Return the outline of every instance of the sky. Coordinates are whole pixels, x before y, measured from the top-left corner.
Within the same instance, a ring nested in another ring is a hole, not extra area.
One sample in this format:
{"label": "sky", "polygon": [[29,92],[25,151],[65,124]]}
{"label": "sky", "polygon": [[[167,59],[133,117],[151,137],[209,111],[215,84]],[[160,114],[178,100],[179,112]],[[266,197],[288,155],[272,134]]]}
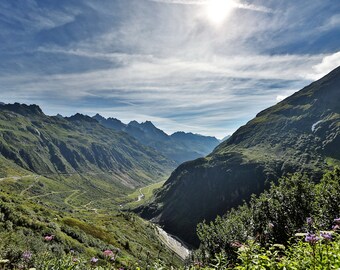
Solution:
{"label": "sky", "polygon": [[106,117],[114,117],[126,122],[136,120],[140,122],[149,120],[169,134],[179,130],[213,136],[220,138],[232,133],[251,119],[260,111],[275,104],[340,65],[340,1],[334,0],[182,0],[0,0],[0,101],[8,103],[18,102],[29,104],[38,104],[47,115],[61,114],[67,116],[80,112],[91,116],[98,113]]}

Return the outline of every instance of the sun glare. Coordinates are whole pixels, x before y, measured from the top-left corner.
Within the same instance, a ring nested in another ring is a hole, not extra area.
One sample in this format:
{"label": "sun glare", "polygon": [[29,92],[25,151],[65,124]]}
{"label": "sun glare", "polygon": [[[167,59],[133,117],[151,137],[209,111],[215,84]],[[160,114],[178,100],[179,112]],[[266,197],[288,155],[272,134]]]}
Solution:
{"label": "sun glare", "polygon": [[217,24],[221,24],[226,19],[233,9],[232,1],[230,0],[211,0],[207,5],[207,14],[208,18],[212,23]]}

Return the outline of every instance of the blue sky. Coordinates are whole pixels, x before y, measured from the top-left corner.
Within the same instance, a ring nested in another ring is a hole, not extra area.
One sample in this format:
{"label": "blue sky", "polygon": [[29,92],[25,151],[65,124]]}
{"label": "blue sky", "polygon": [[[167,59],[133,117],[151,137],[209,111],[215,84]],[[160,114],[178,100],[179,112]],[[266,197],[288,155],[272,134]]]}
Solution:
{"label": "blue sky", "polygon": [[115,117],[127,122],[131,120],[143,121],[149,120],[168,133],[179,130],[221,137],[230,134],[253,117],[261,110],[274,104],[340,65],[340,0],[287,0],[283,1],[269,0],[100,0],[0,0],[0,101],[7,102],[37,103],[48,114],[70,115],[79,112],[91,115],[99,113],[107,117]]}

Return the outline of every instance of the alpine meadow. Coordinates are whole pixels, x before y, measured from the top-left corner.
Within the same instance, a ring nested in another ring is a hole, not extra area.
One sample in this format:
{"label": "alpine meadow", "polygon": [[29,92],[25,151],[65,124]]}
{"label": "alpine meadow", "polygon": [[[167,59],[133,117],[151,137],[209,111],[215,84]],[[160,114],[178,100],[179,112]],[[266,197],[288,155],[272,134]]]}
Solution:
{"label": "alpine meadow", "polygon": [[0,0],[0,270],[216,270],[271,270],[340,269],[340,2],[332,0],[98,0]]}

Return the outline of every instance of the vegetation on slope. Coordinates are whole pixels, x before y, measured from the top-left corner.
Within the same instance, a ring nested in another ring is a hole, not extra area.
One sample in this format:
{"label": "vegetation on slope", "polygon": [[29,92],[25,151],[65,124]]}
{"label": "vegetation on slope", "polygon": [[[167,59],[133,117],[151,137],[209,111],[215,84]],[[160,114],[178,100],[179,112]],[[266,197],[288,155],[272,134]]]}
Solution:
{"label": "vegetation on slope", "polygon": [[[273,268],[268,269],[283,269],[280,258],[287,259],[299,263],[292,255],[295,248],[297,254],[303,255],[312,252],[310,248],[305,251],[306,245],[297,242],[296,236],[305,238],[306,241],[313,245],[313,240],[316,242],[322,239],[317,233],[323,232],[324,237],[336,238],[337,242],[335,255],[339,260],[339,239],[332,234],[339,229],[340,203],[340,169],[336,168],[334,171],[326,173],[319,184],[314,184],[306,175],[296,174],[281,179],[277,185],[273,184],[271,188],[258,196],[253,195],[250,202],[230,211],[222,217],[217,217],[215,221],[209,223],[203,222],[198,225],[198,233],[201,243],[200,247],[196,254],[197,260],[206,265],[213,261],[215,254],[224,254],[224,258],[232,265],[239,264],[243,266],[248,255],[247,263],[255,266],[256,262],[270,264]],[[273,252],[276,246],[282,249],[280,255],[279,250]],[[240,253],[239,247],[247,248]],[[284,254],[286,246],[288,249],[287,254]],[[299,265],[306,262],[305,258]],[[266,256],[261,262],[261,256]],[[324,261],[318,263],[323,266]],[[297,269],[311,269],[302,267]],[[316,256],[322,256],[319,254],[312,254]],[[268,253],[272,258],[268,259]],[[310,264],[311,260],[307,260]]]}
{"label": "vegetation on slope", "polygon": [[296,172],[305,172],[315,181],[320,179],[324,171],[340,163],[339,151],[340,147],[340,67],[318,81],[313,83],[276,105],[258,114],[255,118],[239,129],[229,139],[218,146],[209,156],[182,164],[174,172],[157,195],[154,201],[146,207],[138,209],[143,217],[158,221],[166,230],[195,245],[200,244],[196,235],[196,224],[205,219],[209,221],[250,199],[252,194],[259,194],[264,190],[270,187],[270,181],[275,181],[285,174]]}
{"label": "vegetation on slope", "polygon": [[8,160],[27,170],[50,177],[56,177],[60,175],[96,173],[100,173],[112,178],[112,183],[119,182],[127,187],[131,188],[152,182],[156,182],[158,178],[168,174],[175,164],[153,150],[142,145],[126,134],[107,129],[91,118],[78,114],[72,117],[65,119],[58,117],[45,116],[37,105],[28,105],[17,104],[0,105],[0,154]]}
{"label": "vegetation on slope", "polygon": [[[38,261],[58,260],[72,251],[86,258],[95,256],[99,258],[98,264],[107,264],[103,251],[108,249],[114,252],[116,266],[126,266],[139,260],[145,264],[150,260],[162,259],[167,265],[179,265],[181,260],[161,242],[154,226],[131,213],[123,212],[125,197],[136,188],[160,181],[173,169],[174,163],[150,148],[144,146],[126,134],[108,129],[89,117],[77,114],[69,118],[45,116],[38,106],[17,104],[0,105],[0,237],[1,241],[0,248],[1,258],[8,260],[7,268],[17,269],[24,263],[28,266],[38,265],[37,269],[43,269]],[[32,252],[30,263],[24,261],[23,255],[27,251]],[[45,236],[53,236],[53,241],[46,241]]]}
{"label": "vegetation on slope", "polygon": [[[177,266],[181,264],[181,260],[163,244],[159,238],[155,226],[132,213],[121,211],[118,202],[120,197],[103,197],[94,193],[87,197],[77,190],[64,190],[58,185],[58,181],[40,176],[25,176],[19,179],[7,178],[1,182],[0,201],[0,259],[8,260],[5,266],[9,269],[16,269],[24,264],[27,269],[34,266],[38,269],[69,269],[53,265],[66,256],[70,256],[86,260],[86,265],[91,266],[90,259],[94,257],[99,259],[96,265],[108,266],[113,264],[118,267],[131,267],[137,261],[143,267],[151,261],[161,260],[164,264]],[[114,258],[114,262],[105,257],[104,250],[112,250]],[[26,262],[24,256],[25,252],[31,253],[30,260]],[[42,267],[48,260],[52,268]],[[46,239],[46,237],[52,236],[52,239]]]}
{"label": "vegetation on slope", "polygon": [[268,190],[258,196],[253,196],[250,202],[228,212],[225,216],[217,218],[214,222],[198,224],[198,234],[202,245],[193,255],[189,264],[181,266],[176,257],[168,251],[159,241],[151,225],[132,214],[119,212],[115,215],[101,215],[96,219],[92,219],[83,212],[79,218],[66,212],[47,210],[43,205],[26,201],[22,198],[0,192],[0,234],[2,241],[0,245],[0,263],[10,269],[15,267],[45,269],[153,269],[267,269],[338,269],[340,260],[340,238],[339,234],[340,216],[340,168],[325,174],[320,182],[316,184],[305,176],[298,173],[281,179]]}

